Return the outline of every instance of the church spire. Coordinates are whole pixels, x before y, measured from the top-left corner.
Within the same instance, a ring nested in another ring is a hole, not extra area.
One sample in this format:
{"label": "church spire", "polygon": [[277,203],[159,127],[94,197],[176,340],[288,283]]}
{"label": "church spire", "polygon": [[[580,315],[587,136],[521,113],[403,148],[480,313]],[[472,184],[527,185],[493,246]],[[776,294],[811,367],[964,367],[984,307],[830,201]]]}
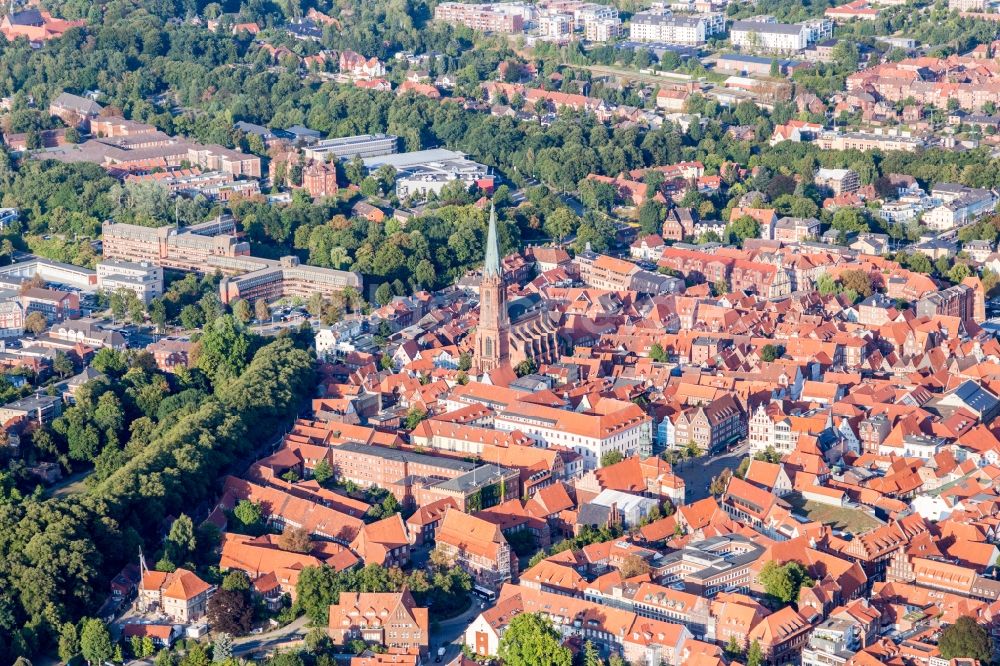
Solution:
{"label": "church spire", "polygon": [[510,346],[509,335],[509,323],[506,298],[506,289],[501,268],[496,219],[495,207],[491,202],[491,208],[483,273],[480,284],[479,297],[480,310],[477,330],[474,363],[481,372],[490,372],[509,361]]}
{"label": "church spire", "polygon": [[485,257],[484,276],[500,276],[501,274],[499,251],[496,218],[495,205],[491,200],[491,206],[489,222]]}

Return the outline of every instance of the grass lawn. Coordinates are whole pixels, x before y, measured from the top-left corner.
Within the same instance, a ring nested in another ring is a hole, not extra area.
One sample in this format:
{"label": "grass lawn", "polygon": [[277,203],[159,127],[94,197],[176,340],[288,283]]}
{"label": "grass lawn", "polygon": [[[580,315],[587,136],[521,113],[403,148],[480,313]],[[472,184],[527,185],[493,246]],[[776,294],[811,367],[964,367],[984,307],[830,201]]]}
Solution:
{"label": "grass lawn", "polygon": [[855,534],[862,533],[881,525],[882,523],[864,512],[857,509],[832,506],[805,499],[798,493],[791,493],[782,498],[792,506],[795,513],[805,516],[811,520],[830,525],[833,529]]}

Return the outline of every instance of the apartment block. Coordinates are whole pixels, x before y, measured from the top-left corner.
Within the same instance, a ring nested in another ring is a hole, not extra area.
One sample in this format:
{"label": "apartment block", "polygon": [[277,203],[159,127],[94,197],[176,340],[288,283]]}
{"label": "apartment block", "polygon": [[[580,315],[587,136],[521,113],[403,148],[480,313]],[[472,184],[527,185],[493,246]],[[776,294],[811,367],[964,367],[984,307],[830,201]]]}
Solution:
{"label": "apartment block", "polygon": [[605,42],[613,40],[621,36],[623,31],[621,21],[617,16],[613,18],[602,18],[589,21],[584,25],[584,37],[587,41],[594,42]]}
{"label": "apartment block", "polygon": [[755,51],[761,51],[781,53],[791,53],[805,50],[809,44],[808,31],[803,25],[795,24],[782,24],[751,20],[735,21],[730,30],[730,39],[734,47]]}
{"label": "apartment block", "polygon": [[640,12],[633,16],[630,23],[630,40],[641,42],[654,42],[690,46],[698,46],[705,43],[708,32],[707,22],[699,16],[677,16],[669,14],[660,14],[649,12]]}
{"label": "apartment block", "polygon": [[814,175],[814,183],[819,187],[828,189],[833,192],[834,196],[855,192],[860,188],[861,184],[859,174],[855,171],[851,169],[841,169],[819,168]]}
{"label": "apartment block", "polygon": [[434,16],[435,20],[463,26],[482,32],[505,33],[518,33],[524,30],[524,19],[521,11],[505,11],[505,8],[521,7],[514,3],[480,4],[470,4],[455,2],[445,2],[438,5],[435,9]]}

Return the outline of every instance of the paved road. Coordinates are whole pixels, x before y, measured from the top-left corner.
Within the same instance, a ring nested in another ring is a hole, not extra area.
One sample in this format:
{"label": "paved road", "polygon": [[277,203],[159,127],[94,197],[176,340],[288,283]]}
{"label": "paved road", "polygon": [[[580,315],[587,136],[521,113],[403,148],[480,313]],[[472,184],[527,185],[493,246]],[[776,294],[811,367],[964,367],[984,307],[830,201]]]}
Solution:
{"label": "paved road", "polygon": [[702,457],[684,461],[675,466],[675,472],[685,480],[686,488],[687,502],[691,503],[709,496],[709,486],[712,480],[725,469],[729,469],[734,472],[748,452],[748,444],[744,443],[733,452],[712,457]]}

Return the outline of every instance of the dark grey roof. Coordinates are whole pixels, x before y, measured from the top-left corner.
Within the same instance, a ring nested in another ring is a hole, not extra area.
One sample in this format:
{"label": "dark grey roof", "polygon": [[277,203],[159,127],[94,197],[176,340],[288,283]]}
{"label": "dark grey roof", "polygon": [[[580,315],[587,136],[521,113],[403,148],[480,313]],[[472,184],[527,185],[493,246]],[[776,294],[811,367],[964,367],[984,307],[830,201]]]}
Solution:
{"label": "dark grey roof", "polygon": [[493,465],[481,465],[473,470],[454,478],[443,481],[435,485],[436,488],[456,492],[467,493],[499,483],[502,479],[511,475],[513,470]]}
{"label": "dark grey roof", "polygon": [[52,103],[57,106],[72,110],[85,115],[97,115],[102,111],[103,107],[94,101],[90,99],[69,93],[63,92],[55,98]]}
{"label": "dark grey roof", "polygon": [[[770,65],[775,59],[761,56],[738,54],[725,54],[720,56],[717,60],[726,62],[747,63],[761,65]],[[779,66],[786,67],[798,65],[798,61],[783,59],[777,59]]]}
{"label": "dark grey roof", "polygon": [[953,394],[971,408],[979,413],[989,412],[995,409],[1000,400],[990,392],[974,381],[967,380],[954,390]]}
{"label": "dark grey roof", "polygon": [[739,31],[776,34],[794,35],[802,32],[803,26],[795,24],[766,23],[755,21],[735,21],[731,27],[731,31]]}
{"label": "dark grey roof", "polygon": [[10,15],[9,20],[12,25],[31,26],[39,26],[44,24],[44,20],[39,10],[35,9],[27,9]]}
{"label": "dark grey roof", "polygon": [[693,27],[705,20],[697,17],[657,14],[646,12],[641,12],[634,15],[631,20],[633,24],[637,23],[641,24],[658,25],[672,25],[684,27]]}
{"label": "dark grey roof", "polygon": [[611,517],[611,508],[594,504],[588,503],[579,507],[576,523],[579,525],[587,525],[602,526],[608,523]]}
{"label": "dark grey roof", "polygon": [[251,134],[259,136],[264,139],[274,138],[274,133],[266,127],[257,124],[240,121],[235,124],[236,128],[247,134]]}
{"label": "dark grey roof", "polygon": [[295,125],[285,129],[285,132],[299,138],[319,138],[323,135],[318,131],[299,125]]}

